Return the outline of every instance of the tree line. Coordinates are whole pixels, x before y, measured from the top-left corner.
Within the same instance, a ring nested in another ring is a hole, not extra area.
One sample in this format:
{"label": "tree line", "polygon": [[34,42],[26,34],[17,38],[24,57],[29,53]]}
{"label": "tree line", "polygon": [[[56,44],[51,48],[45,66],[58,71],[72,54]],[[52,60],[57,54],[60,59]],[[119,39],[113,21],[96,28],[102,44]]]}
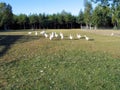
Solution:
{"label": "tree line", "polygon": [[[76,16],[75,16],[70,13],[63,10],[61,13],[54,14],[50,15],[42,14],[29,14],[31,15],[21,14],[17,15],[13,14],[12,10],[12,6],[9,4],[4,3],[6,2],[1,2],[0,5],[0,28],[1,30],[14,29],[67,29],[78,28],[82,28],[83,26],[87,28],[88,29],[90,29],[94,27],[94,29],[99,28],[112,28],[119,29],[120,25],[120,1],[118,0],[92,0],[90,1],[86,1],[84,7],[84,11],[80,10],[79,14]],[[94,8],[93,9],[92,2],[97,3],[97,6]]]}

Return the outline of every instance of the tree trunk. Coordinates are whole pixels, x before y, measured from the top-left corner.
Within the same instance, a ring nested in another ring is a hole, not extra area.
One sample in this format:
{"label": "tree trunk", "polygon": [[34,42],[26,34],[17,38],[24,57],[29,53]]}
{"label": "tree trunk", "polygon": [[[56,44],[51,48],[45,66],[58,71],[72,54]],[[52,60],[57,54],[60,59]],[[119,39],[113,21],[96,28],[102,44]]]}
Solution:
{"label": "tree trunk", "polygon": [[24,22],[23,27],[24,25],[24,29],[26,29],[25,24]]}
{"label": "tree trunk", "polygon": [[68,26],[68,22],[67,25],[67,30],[69,27]]}
{"label": "tree trunk", "polygon": [[95,31],[97,29],[97,25],[95,25]]}
{"label": "tree trunk", "polygon": [[80,28],[82,29],[82,24],[80,24]]}
{"label": "tree trunk", "polygon": [[88,24],[86,24],[86,29],[88,29]]}
{"label": "tree trunk", "polygon": [[54,23],[54,29],[56,29],[56,23]]}
{"label": "tree trunk", "polygon": [[39,29],[41,29],[41,26],[39,22]]}
{"label": "tree trunk", "polygon": [[71,30],[72,28],[72,22],[71,24]]}
{"label": "tree trunk", "polygon": [[91,27],[91,23],[89,26],[90,26],[90,31],[92,28]]}
{"label": "tree trunk", "polygon": [[4,30],[7,30],[7,26],[8,25],[4,24]]}
{"label": "tree trunk", "polygon": [[32,30],[34,30],[34,25],[32,23]]}

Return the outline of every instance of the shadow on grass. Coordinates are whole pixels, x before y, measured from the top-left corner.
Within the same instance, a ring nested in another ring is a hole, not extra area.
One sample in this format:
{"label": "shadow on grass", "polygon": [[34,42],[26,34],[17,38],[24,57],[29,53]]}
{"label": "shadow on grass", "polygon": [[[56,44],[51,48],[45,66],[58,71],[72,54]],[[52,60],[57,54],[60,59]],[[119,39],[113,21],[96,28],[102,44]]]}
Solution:
{"label": "shadow on grass", "polygon": [[[65,37],[64,39],[60,39],[60,37],[58,38],[53,38],[52,41],[56,41],[67,40],[69,41],[74,40],[78,40],[76,41],[82,40],[86,40],[85,38],[83,37],[79,39],[77,38],[70,39],[69,37]],[[94,41],[94,39],[90,38],[92,39],[90,39],[86,41]]]}
{"label": "shadow on grass", "polygon": [[[6,55],[6,53],[10,48],[13,44],[17,44],[27,42],[33,40],[39,39],[41,37],[35,36],[30,36],[16,35],[0,35],[0,57],[4,56],[5,53]],[[2,47],[4,48],[1,48]]]}

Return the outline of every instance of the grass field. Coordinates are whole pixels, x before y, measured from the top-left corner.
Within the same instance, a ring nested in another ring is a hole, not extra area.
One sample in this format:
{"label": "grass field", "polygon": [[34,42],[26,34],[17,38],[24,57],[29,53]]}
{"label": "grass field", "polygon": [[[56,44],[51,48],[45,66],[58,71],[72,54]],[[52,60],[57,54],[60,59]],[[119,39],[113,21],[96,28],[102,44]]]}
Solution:
{"label": "grass field", "polygon": [[[19,31],[13,32],[15,31],[5,32],[0,32],[0,89],[3,90],[58,90],[119,90],[120,88],[120,36],[119,38],[120,31],[106,30],[101,30],[97,31],[91,30],[92,31],[84,30],[47,30],[47,34],[53,31],[58,33],[61,32],[66,36],[63,40],[58,39],[50,40],[40,35],[36,36],[34,34],[30,35],[28,35],[28,31]],[[84,39],[77,40],[76,36],[77,33],[79,33],[83,36],[84,35],[86,35],[93,39],[92,41],[87,41]],[[68,39],[69,34],[71,34],[75,37],[72,41]],[[112,31],[114,34],[114,36],[111,36]]]}

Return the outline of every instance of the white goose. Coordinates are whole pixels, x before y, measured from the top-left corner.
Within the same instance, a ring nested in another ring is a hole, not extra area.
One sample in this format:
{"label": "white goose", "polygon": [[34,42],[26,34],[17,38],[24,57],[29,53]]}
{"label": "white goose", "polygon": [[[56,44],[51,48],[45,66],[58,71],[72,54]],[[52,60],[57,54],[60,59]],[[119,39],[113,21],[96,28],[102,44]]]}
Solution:
{"label": "white goose", "polygon": [[33,33],[32,32],[28,32],[29,35]]}
{"label": "white goose", "polygon": [[60,32],[60,36],[62,40],[64,38],[63,33]]}
{"label": "white goose", "polygon": [[50,35],[49,39],[52,40],[54,37],[54,33],[53,31]]}
{"label": "white goose", "polygon": [[70,33],[69,39],[72,40],[73,38],[73,37]]}
{"label": "white goose", "polygon": [[111,33],[111,36],[114,36],[114,33]]}
{"label": "white goose", "polygon": [[58,35],[55,31],[55,36],[57,39]]}
{"label": "white goose", "polygon": [[77,38],[80,39],[82,36],[79,34],[77,34]]}
{"label": "white goose", "polygon": [[54,36],[51,34],[50,35],[49,39],[52,40]]}
{"label": "white goose", "polygon": [[44,35],[45,33],[44,29],[43,31],[40,32],[41,35]]}
{"label": "white goose", "polygon": [[46,34],[44,34],[45,38],[48,38],[48,34],[44,33]]}
{"label": "white goose", "polygon": [[87,41],[91,39],[85,35],[84,36]]}
{"label": "white goose", "polygon": [[38,34],[36,30],[35,33],[36,37]]}

